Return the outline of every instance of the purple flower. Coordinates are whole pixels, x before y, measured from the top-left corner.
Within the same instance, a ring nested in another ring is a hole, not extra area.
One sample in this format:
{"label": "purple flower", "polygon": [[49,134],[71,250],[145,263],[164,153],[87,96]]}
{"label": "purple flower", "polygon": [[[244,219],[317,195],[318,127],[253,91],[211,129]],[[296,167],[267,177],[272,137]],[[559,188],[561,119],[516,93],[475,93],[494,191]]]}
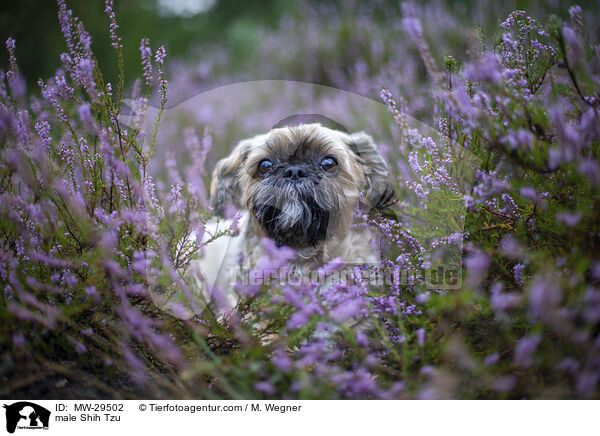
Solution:
{"label": "purple flower", "polygon": [[596,371],[583,371],[579,376],[577,380],[577,390],[580,395],[585,398],[592,396],[597,385],[600,380],[600,374]]}
{"label": "purple flower", "polygon": [[507,141],[511,149],[527,150],[531,150],[535,138],[533,134],[529,131],[524,129],[520,129],[515,131],[511,130],[508,134]]}
{"label": "purple flower", "polygon": [[78,354],[82,354],[88,351],[85,345],[78,341],[74,340],[73,341],[76,351]]}
{"label": "purple flower", "polygon": [[92,119],[92,115],[89,104],[81,104],[83,105],[79,105],[77,109],[80,120],[85,124],[87,124],[91,123]]}
{"label": "purple flower", "polygon": [[295,330],[305,326],[311,317],[312,313],[305,311],[300,311],[295,313],[291,316],[287,322],[287,328],[291,330]]}
{"label": "purple flower", "polygon": [[12,338],[13,342],[14,345],[19,348],[23,348],[26,342],[24,335],[21,333],[15,333]]}
{"label": "purple flower", "polygon": [[47,149],[49,149],[52,138],[49,136],[50,132],[50,125],[47,121],[43,120],[36,123],[34,128],[41,139],[43,146]]}
{"label": "purple flower", "polygon": [[502,81],[502,72],[499,57],[495,54],[487,54],[475,62],[469,64],[465,69],[463,74],[467,80],[474,81],[482,81],[489,82],[496,85]]}
{"label": "purple flower", "polygon": [[556,309],[562,298],[562,291],[555,280],[547,277],[542,277],[536,279],[529,290],[529,308],[532,314],[537,317],[544,317],[547,313]]}
{"label": "purple flower", "polygon": [[582,13],[582,8],[578,5],[574,5],[570,7],[568,11],[571,18],[572,18]]}
{"label": "purple flower", "polygon": [[361,299],[356,298],[351,300],[346,301],[336,307],[330,314],[332,320],[338,323],[342,323],[350,319],[353,319],[364,313],[364,308],[365,302]]}
{"label": "purple flower", "polygon": [[404,27],[408,34],[412,37],[414,41],[421,41],[423,33],[421,23],[417,18],[411,17],[407,17],[402,19],[402,23]]}
{"label": "purple flower", "polygon": [[492,384],[492,389],[498,392],[506,392],[512,390],[516,386],[517,382],[515,377],[511,375],[507,375],[505,376],[501,376],[494,380]]}
{"label": "purple flower", "polygon": [[143,38],[140,43],[140,47],[139,48],[142,61],[143,73],[144,78],[147,86],[151,86],[153,81],[152,72],[152,62],[151,64],[152,52],[150,47],[150,43],[148,38]]}
{"label": "purple flower", "polygon": [[485,357],[483,364],[488,367],[494,365],[498,362],[500,357],[499,353],[494,353]]}
{"label": "purple flower", "polygon": [[284,372],[288,372],[292,370],[293,366],[293,362],[287,355],[284,351],[277,351],[274,355],[270,360],[278,369]]}
{"label": "purple flower", "polygon": [[583,298],[584,308],[583,313],[584,319],[588,322],[592,324],[596,323],[600,321],[600,292],[595,288],[591,286],[588,286],[584,294]]}
{"label": "purple flower", "polygon": [[368,347],[369,343],[369,341],[367,336],[364,332],[360,331],[359,330],[356,334],[356,338],[357,344],[361,347],[365,348]]}
{"label": "purple flower", "polygon": [[7,50],[9,53],[13,53],[15,49],[16,45],[15,40],[12,38],[8,38],[6,41],[6,46]]}
{"label": "purple flower", "polygon": [[155,60],[158,64],[162,65],[166,56],[166,51],[164,45],[158,48],[155,55]]}
{"label": "purple flower", "polygon": [[116,21],[116,17],[113,8],[113,0],[105,0],[105,12],[108,16],[110,20],[110,29],[111,45],[116,49],[122,48],[121,42],[121,38],[117,35],[116,31],[119,27]]}
{"label": "purple flower", "polygon": [[511,235],[506,235],[500,243],[500,248],[504,255],[510,258],[516,259],[520,258],[525,254],[525,250],[517,240]]}
{"label": "purple flower", "polygon": [[276,392],[275,389],[272,384],[266,381],[260,381],[262,382],[258,382],[254,385],[254,389],[260,392],[264,393],[268,395],[272,395]]}
{"label": "purple flower", "polygon": [[519,192],[522,197],[530,200],[534,202],[537,201],[538,197],[537,198],[537,193],[533,187],[527,186],[526,187],[522,187]]}
{"label": "purple flower", "polygon": [[495,312],[502,312],[506,310],[515,308],[521,306],[522,298],[520,294],[512,293],[503,293],[502,290],[503,287],[501,283],[497,283],[492,287],[491,292],[490,303]]}
{"label": "purple flower", "polygon": [[[6,77],[13,92],[17,89],[18,83],[17,85],[18,77],[18,71],[15,54],[16,43],[14,39],[9,37],[6,41],[6,47],[9,54],[9,59],[10,69],[6,73]],[[22,95],[18,95],[19,97]]]}
{"label": "purple flower", "polygon": [[475,288],[480,285],[484,278],[486,274],[491,261],[488,255],[482,251],[476,250],[467,258],[465,262],[468,273],[467,282],[468,286]]}
{"label": "purple flower", "polygon": [[541,336],[538,334],[524,336],[517,344],[515,348],[514,354],[514,358],[515,364],[521,367],[525,368],[531,366],[533,363],[532,357],[538,346],[541,341]]}
{"label": "purple flower", "polygon": [[597,162],[592,159],[585,158],[580,161],[578,169],[580,173],[586,177],[593,186],[597,186],[600,185],[600,168]]}
{"label": "purple flower", "polygon": [[562,33],[567,46],[569,59],[572,64],[576,65],[582,62],[583,58],[584,58],[585,50],[582,42],[576,33],[571,27],[567,26],[563,26]]}
{"label": "purple flower", "polygon": [[520,284],[524,283],[523,282],[523,271],[526,267],[522,264],[518,263],[513,267],[515,281],[516,281]]}
{"label": "purple flower", "polygon": [[573,358],[569,357],[567,357],[559,362],[555,367],[557,370],[561,371],[565,371],[569,373],[574,374],[578,371],[579,367],[580,366],[578,361]]}
{"label": "purple flower", "polygon": [[417,337],[417,342],[419,346],[423,346],[425,343],[425,329],[421,328],[419,329],[418,329],[416,333]]}
{"label": "purple flower", "polygon": [[582,214],[578,212],[573,213],[569,212],[558,212],[556,215],[556,222],[566,225],[568,227],[575,227],[579,222],[581,220]]}

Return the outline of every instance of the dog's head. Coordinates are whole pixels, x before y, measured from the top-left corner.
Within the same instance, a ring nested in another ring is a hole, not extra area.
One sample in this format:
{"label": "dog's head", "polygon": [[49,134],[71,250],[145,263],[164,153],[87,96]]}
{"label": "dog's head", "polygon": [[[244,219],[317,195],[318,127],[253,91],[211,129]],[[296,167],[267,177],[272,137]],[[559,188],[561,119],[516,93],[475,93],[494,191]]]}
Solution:
{"label": "dog's head", "polygon": [[249,210],[262,232],[280,245],[285,245],[298,249],[315,245],[348,230],[352,222],[354,209],[360,196],[361,208],[368,210],[382,206],[391,201],[393,194],[389,184],[388,168],[370,137],[362,132],[351,135],[316,124],[303,124],[289,127],[275,128],[268,133],[240,142],[229,156],[219,161],[214,171],[211,189],[211,200],[216,213],[221,214],[228,203]]}

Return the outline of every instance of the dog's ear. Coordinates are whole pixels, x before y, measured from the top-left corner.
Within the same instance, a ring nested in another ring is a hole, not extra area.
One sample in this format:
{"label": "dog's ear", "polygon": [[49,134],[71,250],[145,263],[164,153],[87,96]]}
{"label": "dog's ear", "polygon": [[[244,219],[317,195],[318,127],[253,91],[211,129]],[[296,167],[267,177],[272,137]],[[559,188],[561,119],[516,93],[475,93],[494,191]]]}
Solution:
{"label": "dog's ear", "polygon": [[390,173],[389,168],[371,137],[362,131],[348,136],[348,146],[358,158],[358,162],[363,166],[366,178],[365,183],[366,189],[361,202],[367,211],[382,210],[388,209],[396,202],[397,198],[390,181]]}
{"label": "dog's ear", "polygon": [[240,170],[254,142],[254,139],[247,139],[240,142],[234,149],[229,156],[222,159],[217,163],[213,172],[210,191],[210,203],[215,213],[222,216],[227,206],[233,205],[239,209],[246,207],[240,203],[242,196],[240,181]]}

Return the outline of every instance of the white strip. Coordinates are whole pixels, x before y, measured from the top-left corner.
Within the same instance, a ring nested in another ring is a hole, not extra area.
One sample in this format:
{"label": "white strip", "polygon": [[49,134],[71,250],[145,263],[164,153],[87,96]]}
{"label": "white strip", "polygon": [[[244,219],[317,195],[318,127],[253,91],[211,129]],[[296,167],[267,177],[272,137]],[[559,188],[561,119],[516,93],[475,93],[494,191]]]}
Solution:
{"label": "white strip", "polygon": [[[597,432],[597,412],[600,408],[599,401],[191,401],[30,401],[51,411],[48,429],[40,433],[31,428],[29,419],[20,419],[14,435],[75,435],[79,436],[108,435],[234,435],[238,436],[253,435],[300,435],[304,436],[331,435],[454,435],[467,436],[521,434],[542,435],[589,434]],[[5,410],[0,410],[1,433],[7,435]],[[18,400],[1,402],[9,406]],[[32,412],[30,407],[25,413]]]}

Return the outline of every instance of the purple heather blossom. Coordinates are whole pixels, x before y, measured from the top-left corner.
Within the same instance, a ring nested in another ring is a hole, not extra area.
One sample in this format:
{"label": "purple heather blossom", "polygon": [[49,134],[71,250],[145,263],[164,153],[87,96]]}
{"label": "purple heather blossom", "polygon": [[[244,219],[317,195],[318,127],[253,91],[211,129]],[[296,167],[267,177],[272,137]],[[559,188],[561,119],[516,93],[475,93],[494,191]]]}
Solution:
{"label": "purple heather blossom", "polygon": [[569,60],[572,64],[576,65],[582,62],[585,54],[585,49],[582,42],[576,33],[571,27],[567,26],[563,26],[562,31],[563,36],[565,40],[568,51]]}
{"label": "purple heather blossom", "polygon": [[361,299],[356,298],[356,299],[349,300],[344,302],[335,308],[330,314],[331,319],[338,323],[342,323],[348,320],[353,319],[360,315],[364,313],[364,301]]}
{"label": "purple heather blossom", "polygon": [[357,343],[359,346],[364,348],[368,347],[369,343],[368,337],[367,336],[364,332],[360,331],[357,331],[356,335],[356,339]]}
{"label": "purple heather blossom", "polygon": [[556,215],[556,222],[566,225],[568,227],[573,227],[577,225],[580,221],[582,217],[582,214],[578,212],[573,213],[569,212],[558,212]]}
{"label": "purple heather blossom", "polygon": [[143,38],[140,43],[140,47],[139,48],[142,61],[143,73],[144,78],[147,86],[151,86],[153,81],[152,70],[152,51],[150,47],[150,43],[148,38]]}
{"label": "purple heather blossom", "polygon": [[559,362],[556,366],[555,368],[560,371],[564,371],[573,374],[575,374],[578,370],[580,366],[578,361],[571,357],[567,357]]}
{"label": "purple heather blossom", "polygon": [[268,395],[273,395],[276,391],[272,384],[270,382],[264,381],[260,381],[262,382],[258,382],[254,385],[254,389],[257,391],[264,393]]}
{"label": "purple heather blossom", "polygon": [[582,13],[582,8],[578,5],[574,5],[570,7],[568,11],[571,18],[572,18]]}
{"label": "purple heather blossom", "polygon": [[495,379],[492,384],[492,389],[498,392],[506,392],[512,390],[516,386],[517,382],[516,378],[510,374],[505,376],[501,376]]}
{"label": "purple heather blossom", "polygon": [[593,186],[597,186],[600,185],[600,167],[596,161],[591,159],[584,158],[580,161],[578,169],[581,174],[584,175]]}
{"label": "purple heather blossom", "polygon": [[469,64],[463,73],[466,79],[472,81],[482,81],[489,82],[496,85],[502,81],[502,74],[500,60],[496,54],[487,54],[476,62]]}
{"label": "purple heather blossom", "polygon": [[92,119],[92,115],[89,104],[83,104],[78,106],[78,114],[80,119],[84,124],[91,123]]}
{"label": "purple heather blossom", "polygon": [[534,141],[534,135],[528,130],[520,129],[516,131],[511,130],[508,134],[507,141],[511,149],[516,149],[528,151],[532,148]]}
{"label": "purple heather blossom", "polygon": [[471,287],[475,287],[479,286],[487,273],[487,270],[490,264],[490,260],[489,256],[485,253],[481,251],[476,250],[466,259],[465,263],[468,273],[467,281],[467,285]]}
{"label": "purple heather blossom", "polygon": [[113,0],[105,0],[105,8],[104,12],[108,15],[110,22],[109,28],[110,28],[111,45],[116,49],[122,48],[121,42],[121,38],[117,35],[116,31],[119,27],[116,21],[116,17],[113,8]]}
{"label": "purple heather blossom", "polygon": [[518,294],[514,293],[505,293],[501,291],[503,287],[501,283],[495,283],[492,287],[491,292],[490,303],[495,312],[502,312],[511,309],[516,308],[521,306],[522,300],[522,296]]}
{"label": "purple heather blossom", "polygon": [[530,367],[533,363],[532,357],[541,341],[541,336],[538,334],[534,334],[523,337],[517,344],[515,348],[514,357],[515,364],[521,367]]}
{"label": "purple heather blossom", "polygon": [[59,6],[59,10],[58,15],[59,21],[63,35],[70,53],[74,53],[74,44],[72,40],[73,36],[73,30],[72,11],[66,7],[66,4],[64,0],[56,0]]}
{"label": "purple heather blossom", "polygon": [[504,255],[510,258],[514,259],[518,259],[524,256],[525,250],[523,246],[511,235],[507,235],[501,240],[500,245],[500,249]]}
{"label": "purple heather blossom", "polygon": [[526,186],[521,188],[519,192],[522,197],[534,202],[536,202],[538,199],[537,193],[534,188],[529,186]]}
{"label": "purple heather blossom", "polygon": [[588,286],[583,297],[584,308],[583,312],[583,316],[586,321],[592,324],[598,323],[600,320],[600,291],[594,287]]}
{"label": "purple heather blossom", "polygon": [[50,132],[50,125],[47,120],[42,120],[35,123],[35,129],[38,135],[42,141],[44,147],[49,150],[52,137],[49,136]]}
{"label": "purple heather blossom", "polygon": [[74,346],[75,344],[75,349],[78,354],[82,354],[87,352],[87,347],[82,343],[74,339],[72,339],[72,342]]}
{"label": "purple heather blossom", "polygon": [[156,52],[155,55],[155,60],[158,64],[162,65],[164,63],[164,59],[166,56],[166,51],[164,45],[160,47],[159,47]]}
{"label": "purple heather blossom", "polygon": [[483,364],[488,367],[494,365],[499,361],[500,357],[499,353],[494,353],[485,357]]}
{"label": "purple heather blossom", "polygon": [[588,370],[580,373],[580,374],[577,380],[577,390],[580,395],[585,398],[592,396],[597,385],[600,380],[600,374],[596,371],[592,371]]}
{"label": "purple heather blossom", "polygon": [[516,281],[520,284],[524,283],[523,282],[523,271],[525,268],[524,264],[519,263],[515,265],[513,269],[515,281]]}
{"label": "purple heather blossom", "polygon": [[21,333],[15,333],[14,335],[13,333],[12,340],[14,345],[19,348],[23,348],[25,345],[26,341],[24,335]]}
{"label": "purple heather blossom", "polygon": [[306,325],[310,318],[313,313],[306,311],[300,311],[295,313],[288,319],[287,324],[287,328],[291,330],[295,330],[300,328]]}
{"label": "purple heather blossom", "polygon": [[284,351],[277,351],[270,359],[273,364],[280,370],[284,372],[290,372],[293,368],[293,362],[287,355]]}
{"label": "purple heather blossom", "polygon": [[529,308],[532,314],[537,317],[543,317],[550,311],[555,309],[562,299],[562,291],[557,282],[549,277],[538,277],[533,283],[529,290]]}
{"label": "purple heather blossom", "polygon": [[407,17],[402,19],[402,23],[404,27],[407,32],[413,39],[413,40],[418,41],[422,38],[423,32],[421,23],[419,19],[412,17]]}
{"label": "purple heather blossom", "polygon": [[10,54],[14,54],[14,52],[16,45],[15,40],[12,38],[8,38],[6,41],[6,46],[7,50]]}
{"label": "purple heather blossom", "polygon": [[418,329],[416,333],[417,337],[417,342],[419,346],[423,346],[425,343],[425,329],[421,328],[419,329]]}
{"label": "purple heather blossom", "polygon": [[16,43],[14,39],[9,37],[6,41],[6,48],[9,54],[9,63],[10,67],[6,74],[6,78],[13,93],[15,93],[17,97],[21,97],[23,89],[19,84],[18,69],[15,54]]}

